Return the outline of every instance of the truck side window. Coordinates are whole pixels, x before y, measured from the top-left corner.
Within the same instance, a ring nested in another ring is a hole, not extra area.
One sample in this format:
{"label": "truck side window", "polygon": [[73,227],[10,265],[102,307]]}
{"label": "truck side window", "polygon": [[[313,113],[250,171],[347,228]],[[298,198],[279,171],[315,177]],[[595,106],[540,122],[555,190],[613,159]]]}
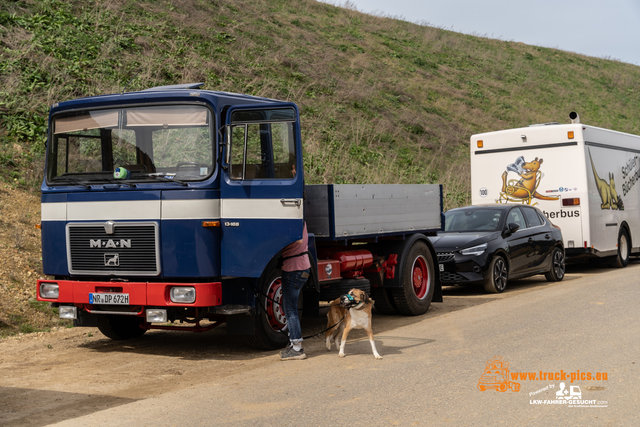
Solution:
{"label": "truck side window", "polygon": [[231,138],[230,177],[235,180],[272,179],[294,179],[296,172],[296,158],[294,124],[295,116],[292,109],[278,110],[239,111],[232,114]]}

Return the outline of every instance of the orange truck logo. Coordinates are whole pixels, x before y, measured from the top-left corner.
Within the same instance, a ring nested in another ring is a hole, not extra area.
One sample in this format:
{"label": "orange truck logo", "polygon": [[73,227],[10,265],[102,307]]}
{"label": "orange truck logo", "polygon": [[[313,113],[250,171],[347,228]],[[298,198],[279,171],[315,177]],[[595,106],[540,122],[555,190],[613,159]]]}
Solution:
{"label": "orange truck logo", "polygon": [[484,391],[488,389],[494,389],[500,392],[504,392],[510,389],[514,392],[520,391],[521,384],[515,382],[511,382],[509,378],[509,363],[505,361],[502,357],[497,356],[492,359],[487,361],[485,367],[484,372],[480,378],[477,386],[480,391]]}
{"label": "orange truck logo", "polygon": [[[515,202],[526,203],[530,205],[533,199],[548,200],[556,200],[560,197],[551,197],[542,195],[537,192],[537,189],[543,176],[540,170],[543,159],[537,157],[533,160],[526,162],[523,156],[519,156],[514,163],[508,165],[502,175],[502,180],[503,184],[499,199],[495,202],[502,203]],[[507,179],[509,172],[515,172],[521,179]]]}

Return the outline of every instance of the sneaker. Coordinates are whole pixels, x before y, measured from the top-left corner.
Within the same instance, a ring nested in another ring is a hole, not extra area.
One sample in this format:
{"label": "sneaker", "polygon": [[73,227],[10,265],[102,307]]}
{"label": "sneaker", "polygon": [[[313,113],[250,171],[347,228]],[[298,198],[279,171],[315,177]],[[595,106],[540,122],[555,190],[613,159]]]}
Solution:
{"label": "sneaker", "polygon": [[302,360],[307,358],[306,353],[305,355],[303,348],[299,351],[294,350],[293,347],[292,347],[285,349],[286,350],[281,353],[281,360]]}
{"label": "sneaker", "polygon": [[287,345],[280,353],[281,356],[287,353],[291,348],[292,350],[293,345],[290,341]]}

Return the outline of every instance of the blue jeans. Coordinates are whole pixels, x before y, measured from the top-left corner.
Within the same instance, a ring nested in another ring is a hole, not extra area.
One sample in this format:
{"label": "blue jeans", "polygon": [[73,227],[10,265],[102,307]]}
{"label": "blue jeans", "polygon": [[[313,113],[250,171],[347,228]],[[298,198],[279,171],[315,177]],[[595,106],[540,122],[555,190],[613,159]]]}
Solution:
{"label": "blue jeans", "polygon": [[294,344],[302,342],[302,336],[300,322],[298,314],[298,299],[302,288],[308,279],[310,269],[295,271],[290,272],[282,271],[282,291],[283,307],[289,332],[290,341]]}

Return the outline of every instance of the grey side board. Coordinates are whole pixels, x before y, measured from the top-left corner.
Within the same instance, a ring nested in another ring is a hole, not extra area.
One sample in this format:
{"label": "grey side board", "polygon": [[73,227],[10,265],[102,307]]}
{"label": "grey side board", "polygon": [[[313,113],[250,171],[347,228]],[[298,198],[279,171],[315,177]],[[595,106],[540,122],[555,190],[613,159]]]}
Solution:
{"label": "grey side board", "polygon": [[327,185],[309,185],[305,187],[306,195],[304,205],[308,231],[319,237],[341,239],[360,236],[375,236],[389,234],[408,233],[441,230],[441,186],[437,184],[429,185],[393,185],[371,184],[367,185],[349,184],[329,184]]}

